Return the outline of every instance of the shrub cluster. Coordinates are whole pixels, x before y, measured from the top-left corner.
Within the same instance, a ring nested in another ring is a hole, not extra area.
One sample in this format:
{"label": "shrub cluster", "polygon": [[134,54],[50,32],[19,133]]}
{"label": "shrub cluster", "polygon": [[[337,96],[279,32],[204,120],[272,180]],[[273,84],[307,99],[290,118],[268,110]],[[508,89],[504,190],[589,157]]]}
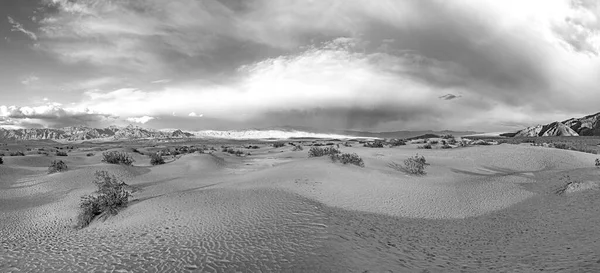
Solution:
{"label": "shrub cluster", "polygon": [[426,174],[425,172],[425,168],[427,165],[426,160],[424,156],[419,156],[418,154],[414,156],[409,158],[404,161],[405,169],[409,174],[418,175],[422,175]]}
{"label": "shrub cluster", "polygon": [[375,141],[373,142],[367,142],[363,144],[364,147],[375,148],[383,148],[384,146],[383,142],[381,141]]}
{"label": "shrub cluster", "polygon": [[87,153],[86,156],[89,157],[96,155],[93,153]]}
{"label": "shrub cluster", "polygon": [[447,144],[443,144],[441,147],[441,149],[450,149],[453,147],[451,146],[450,145],[446,143]]}
{"label": "shrub cluster", "polygon": [[0,156],[0,165],[2,165],[4,163],[3,158],[4,157]]}
{"label": "shrub cluster", "polygon": [[334,162],[339,161],[344,164],[352,164],[357,166],[364,167],[365,166],[362,158],[361,158],[355,153],[349,154],[351,153],[344,153],[342,154],[336,153],[329,155],[332,161]]}
{"label": "shrub cluster", "polygon": [[67,152],[57,151],[56,154],[56,156],[68,156]]}
{"label": "shrub cluster", "polygon": [[416,147],[419,149],[432,149],[432,148],[431,144],[427,143],[426,144],[419,146]]}
{"label": "shrub cluster", "polygon": [[391,139],[389,143],[391,146],[392,147],[401,146],[406,145],[406,141],[402,139]]}
{"label": "shrub cluster", "polygon": [[110,151],[111,152],[107,152],[103,153],[103,157],[102,162],[105,162],[111,164],[117,164],[128,165],[128,166],[132,165],[135,160],[128,153],[124,152]]}
{"label": "shrub cluster", "polygon": [[160,165],[165,164],[165,162],[161,155],[158,153],[152,153],[154,154],[150,154],[150,161],[151,165]]}
{"label": "shrub cluster", "polygon": [[[595,159],[595,166],[600,168],[600,159],[596,158],[598,159]],[[1,163],[1,156],[0,158],[0,165]]]}
{"label": "shrub cluster", "polygon": [[93,183],[98,187],[94,194],[81,197],[80,208],[80,212],[78,216],[77,227],[83,228],[89,225],[95,218],[106,217],[117,214],[119,209],[126,207],[131,196],[131,192],[127,190],[128,185],[114,176],[105,171],[96,171]]}
{"label": "shrub cluster", "polygon": [[275,142],[277,143],[273,143],[272,145],[274,148],[278,148],[286,146],[285,145],[285,143],[281,142]]}
{"label": "shrub cluster", "polygon": [[304,150],[303,146],[299,145],[294,145],[294,149],[293,147],[292,151],[302,151]]}
{"label": "shrub cluster", "polygon": [[436,140],[432,140],[428,142],[430,143],[428,144],[435,145],[436,145],[440,142]]}
{"label": "shrub cluster", "polygon": [[25,156],[25,154],[21,151],[17,151],[16,152],[12,152],[11,151],[10,156]]}
{"label": "shrub cluster", "polygon": [[232,148],[223,148],[222,152],[223,151],[224,152],[238,156],[240,156],[244,155],[244,152],[240,150],[235,150]]}
{"label": "shrub cluster", "polygon": [[68,168],[66,164],[66,163],[61,160],[53,160],[48,168],[48,173],[51,174],[53,173],[66,171]]}
{"label": "shrub cluster", "polygon": [[346,142],[343,144],[345,147],[352,147],[352,145],[350,143]]}
{"label": "shrub cluster", "polygon": [[311,147],[311,148],[308,153],[309,155],[309,157],[320,157],[335,154],[339,154],[340,152],[339,150],[333,147],[319,148],[321,147]]}
{"label": "shrub cluster", "polygon": [[441,138],[446,139],[454,139],[454,136],[452,134],[448,134],[446,135],[442,135]]}

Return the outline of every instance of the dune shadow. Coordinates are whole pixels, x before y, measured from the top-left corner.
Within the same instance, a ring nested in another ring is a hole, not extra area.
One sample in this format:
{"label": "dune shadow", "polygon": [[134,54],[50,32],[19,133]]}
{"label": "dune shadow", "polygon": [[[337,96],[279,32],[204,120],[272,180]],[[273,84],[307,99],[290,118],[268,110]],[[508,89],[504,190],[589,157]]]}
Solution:
{"label": "dune shadow", "polygon": [[464,170],[453,168],[450,170],[455,173],[470,175],[475,176],[493,177],[516,176],[524,178],[532,178],[531,174],[536,175],[534,174],[549,170],[551,168],[546,168],[538,170],[530,171],[521,171],[508,168],[504,168],[491,166],[483,166],[478,169],[483,172],[477,172]]}

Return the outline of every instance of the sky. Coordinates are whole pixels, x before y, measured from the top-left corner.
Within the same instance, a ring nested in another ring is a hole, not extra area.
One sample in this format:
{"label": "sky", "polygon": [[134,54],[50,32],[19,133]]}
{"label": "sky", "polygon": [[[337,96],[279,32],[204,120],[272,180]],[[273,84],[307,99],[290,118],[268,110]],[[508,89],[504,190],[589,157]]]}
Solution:
{"label": "sky", "polygon": [[174,128],[189,130],[223,130],[290,126],[377,131],[418,130],[469,130],[483,132],[504,132],[600,112],[600,2],[593,0],[403,0],[168,0],[1,0],[0,5],[0,128],[56,128],[70,126],[101,127],[132,124],[155,129]]}

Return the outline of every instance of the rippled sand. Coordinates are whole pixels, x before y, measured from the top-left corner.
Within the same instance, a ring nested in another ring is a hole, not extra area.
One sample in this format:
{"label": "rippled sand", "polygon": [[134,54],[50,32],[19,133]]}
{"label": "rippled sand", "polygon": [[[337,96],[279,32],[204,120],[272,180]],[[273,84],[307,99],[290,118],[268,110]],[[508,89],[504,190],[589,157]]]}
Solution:
{"label": "rippled sand", "polygon": [[[308,159],[305,152],[290,152],[288,147],[258,151],[250,158],[238,158],[218,153],[214,155],[189,155],[163,166],[124,167],[101,164],[93,158],[69,158],[75,167],[65,173],[46,175],[43,167],[24,165],[24,159],[5,158],[6,164],[0,167],[0,272],[80,272],[84,271],[217,272],[505,272],[600,272],[600,191],[593,187],[570,193],[556,193],[570,181],[580,181],[589,184],[600,180],[600,170],[586,165],[593,156],[560,150],[502,145],[495,147],[476,147],[452,151],[424,151],[431,165],[428,176],[420,178],[409,177],[388,167],[389,161],[398,161],[416,152],[409,147],[394,149],[351,148],[365,158],[366,168],[336,165],[324,159]],[[72,229],[79,197],[92,191],[91,178],[94,170],[105,169],[116,174],[138,189],[130,206],[114,217],[81,230]],[[27,159],[34,163],[44,159]]]}

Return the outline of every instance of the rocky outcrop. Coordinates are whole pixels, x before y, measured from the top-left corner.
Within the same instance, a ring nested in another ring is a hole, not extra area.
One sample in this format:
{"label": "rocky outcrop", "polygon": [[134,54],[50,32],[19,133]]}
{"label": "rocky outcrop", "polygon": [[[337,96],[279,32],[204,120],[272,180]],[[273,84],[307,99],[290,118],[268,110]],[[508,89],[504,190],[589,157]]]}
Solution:
{"label": "rocky outcrop", "polygon": [[539,125],[523,129],[513,133],[502,134],[502,136],[515,137],[526,137],[549,136],[600,136],[600,113],[590,115],[580,118],[574,118],[566,120],[562,122],[555,122],[545,125]]}
{"label": "rocky outcrop", "polygon": [[106,128],[72,127],[68,127],[57,129],[16,129],[12,130],[0,128],[0,139],[15,140],[46,140],[69,141],[94,140],[96,139],[111,140],[134,139],[157,138],[183,138],[192,137],[193,134],[177,130],[173,132],[166,132],[143,128],[131,125],[126,127],[121,127],[113,126]]}

